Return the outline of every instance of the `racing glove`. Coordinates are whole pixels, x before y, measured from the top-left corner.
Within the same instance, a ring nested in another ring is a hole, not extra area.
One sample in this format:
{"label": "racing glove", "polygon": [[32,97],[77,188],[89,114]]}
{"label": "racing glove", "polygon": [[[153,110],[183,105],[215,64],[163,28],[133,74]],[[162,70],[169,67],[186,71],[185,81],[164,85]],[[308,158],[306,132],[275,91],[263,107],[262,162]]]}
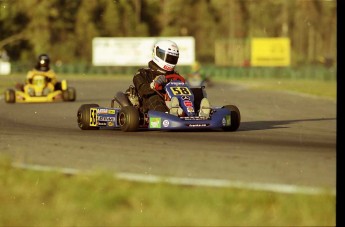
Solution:
{"label": "racing glove", "polygon": [[166,75],[158,75],[160,76],[156,76],[154,80],[152,81],[150,85],[151,89],[157,90],[161,90],[162,89],[162,85],[166,83],[167,82],[165,76]]}

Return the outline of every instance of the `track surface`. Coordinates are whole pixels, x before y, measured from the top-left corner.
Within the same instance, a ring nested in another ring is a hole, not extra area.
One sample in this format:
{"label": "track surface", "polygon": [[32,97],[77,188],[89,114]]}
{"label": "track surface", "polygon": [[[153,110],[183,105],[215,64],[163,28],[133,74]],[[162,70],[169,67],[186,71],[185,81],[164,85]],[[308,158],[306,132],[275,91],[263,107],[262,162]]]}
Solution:
{"label": "track surface", "polygon": [[2,98],[0,102],[0,153],[9,155],[17,162],[39,165],[87,170],[102,170],[164,176],[195,178],[222,179],[245,182],[267,183],[317,187],[336,188],[336,102],[291,93],[259,91],[233,85],[217,84],[213,87],[207,88],[208,97],[212,105],[217,106],[232,104],[237,105],[241,112],[242,121],[238,132],[213,131],[209,132],[172,132],[144,131],[129,133],[113,130],[82,131],[77,127],[76,113],[80,105],[88,103],[96,103],[102,106],[109,106],[111,99],[117,91],[125,91],[131,83],[130,79],[117,80],[109,78],[104,80],[70,80],[69,84],[77,89],[77,101],[71,102],[36,104],[6,104]]}

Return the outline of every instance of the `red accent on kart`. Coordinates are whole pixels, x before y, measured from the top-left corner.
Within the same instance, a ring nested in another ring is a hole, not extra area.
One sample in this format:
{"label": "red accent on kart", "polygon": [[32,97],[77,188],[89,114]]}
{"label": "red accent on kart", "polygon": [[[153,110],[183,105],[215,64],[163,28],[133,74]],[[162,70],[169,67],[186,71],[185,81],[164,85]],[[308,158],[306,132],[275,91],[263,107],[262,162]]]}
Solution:
{"label": "red accent on kart", "polygon": [[184,83],[185,81],[185,79],[181,76],[177,74],[169,74],[171,75],[167,75],[164,77],[168,80],[178,80]]}
{"label": "red accent on kart", "polygon": [[154,84],[155,88],[154,89],[158,91],[159,91],[163,89],[162,85],[160,85],[156,83]]}
{"label": "red accent on kart", "polygon": [[187,100],[185,101],[184,102],[185,106],[188,107],[193,107],[193,103],[191,101]]}

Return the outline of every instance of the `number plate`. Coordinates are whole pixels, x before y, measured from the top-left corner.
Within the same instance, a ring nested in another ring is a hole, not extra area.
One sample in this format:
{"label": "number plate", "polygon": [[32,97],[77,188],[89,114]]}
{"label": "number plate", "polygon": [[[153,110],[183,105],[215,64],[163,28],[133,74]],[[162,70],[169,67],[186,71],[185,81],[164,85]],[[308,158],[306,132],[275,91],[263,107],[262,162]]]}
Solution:
{"label": "number plate", "polygon": [[173,95],[191,95],[191,92],[188,87],[170,87],[170,88],[173,93]]}
{"label": "number plate", "polygon": [[90,126],[97,126],[97,108],[90,108]]}

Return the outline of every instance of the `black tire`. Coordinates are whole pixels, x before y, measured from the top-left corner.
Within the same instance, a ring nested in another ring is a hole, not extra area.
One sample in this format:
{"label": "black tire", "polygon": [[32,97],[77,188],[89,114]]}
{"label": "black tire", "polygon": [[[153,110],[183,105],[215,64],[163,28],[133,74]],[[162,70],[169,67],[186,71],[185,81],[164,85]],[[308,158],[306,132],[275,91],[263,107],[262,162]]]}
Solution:
{"label": "black tire", "polygon": [[126,132],[130,132],[137,131],[139,127],[140,119],[139,111],[134,107],[132,106],[124,106],[120,111],[118,117],[118,122],[122,131]]}
{"label": "black tire", "polygon": [[65,101],[75,101],[76,99],[76,92],[75,88],[71,87],[68,87],[67,90],[62,91],[63,99]]}
{"label": "black tire", "polygon": [[15,90],[11,89],[7,89],[4,94],[5,102],[8,103],[15,103],[16,99],[16,97]]}
{"label": "black tire", "polygon": [[77,117],[78,127],[83,130],[96,130],[100,127],[90,126],[90,109],[92,108],[99,107],[99,105],[97,104],[84,104],[80,106],[77,113]]}
{"label": "black tire", "polygon": [[229,126],[223,127],[223,130],[226,131],[237,131],[238,127],[239,128],[241,120],[241,117],[239,109],[234,105],[227,105],[222,108],[226,108],[230,110],[231,112],[231,125]]}

